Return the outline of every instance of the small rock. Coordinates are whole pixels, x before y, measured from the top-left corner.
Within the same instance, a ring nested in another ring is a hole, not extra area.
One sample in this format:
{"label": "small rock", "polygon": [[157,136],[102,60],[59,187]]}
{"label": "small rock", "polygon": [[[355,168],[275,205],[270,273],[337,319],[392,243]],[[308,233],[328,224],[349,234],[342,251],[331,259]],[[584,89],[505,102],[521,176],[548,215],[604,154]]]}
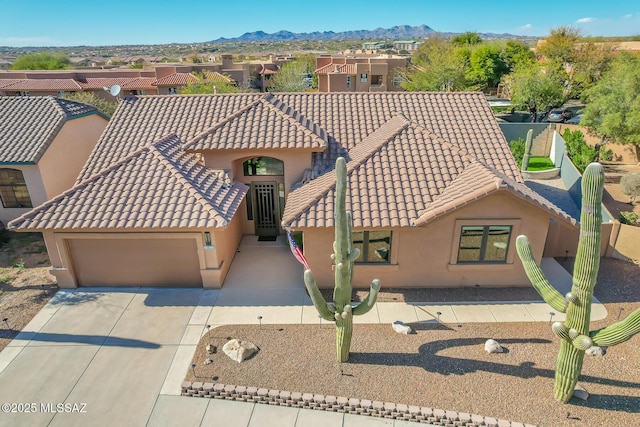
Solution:
{"label": "small rock", "polygon": [[226,343],[223,347],[223,352],[232,359],[240,363],[248,358],[258,351],[258,349],[256,345],[247,341],[243,341],[236,339],[232,339]]}
{"label": "small rock", "polygon": [[393,329],[398,333],[403,334],[409,334],[413,332],[412,328],[401,321],[394,321],[392,324]]}
{"label": "small rock", "polygon": [[585,354],[589,356],[604,356],[606,353],[606,347],[603,347],[593,346],[591,347],[585,351]]}
{"label": "small rock", "polygon": [[217,350],[216,346],[212,345],[213,344],[209,344],[206,346],[206,350],[209,354],[213,354],[217,352]]}
{"label": "small rock", "polygon": [[502,353],[505,351],[504,350],[500,344],[496,341],[492,339],[490,339],[486,341],[485,346],[485,350],[489,353]]}
{"label": "small rock", "polygon": [[212,363],[213,362],[212,359],[208,358],[204,361],[205,366],[206,365],[208,365]]}
{"label": "small rock", "polygon": [[578,384],[577,384],[575,388],[573,393],[573,397],[586,401],[588,399],[589,395],[585,388]]}

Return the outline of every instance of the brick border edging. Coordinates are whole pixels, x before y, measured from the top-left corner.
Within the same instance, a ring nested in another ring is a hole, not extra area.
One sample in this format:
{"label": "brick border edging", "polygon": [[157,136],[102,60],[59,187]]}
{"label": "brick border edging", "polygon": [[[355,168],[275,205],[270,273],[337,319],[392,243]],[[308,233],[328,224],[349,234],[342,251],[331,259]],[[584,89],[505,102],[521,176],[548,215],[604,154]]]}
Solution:
{"label": "brick border edging", "polygon": [[370,400],[309,393],[293,392],[264,388],[228,385],[217,383],[190,382],[186,381],[181,384],[181,396],[187,396],[231,400],[263,404],[355,414],[375,417],[427,423],[443,426],[464,427],[536,427],[532,425],[471,414],[452,411]]}

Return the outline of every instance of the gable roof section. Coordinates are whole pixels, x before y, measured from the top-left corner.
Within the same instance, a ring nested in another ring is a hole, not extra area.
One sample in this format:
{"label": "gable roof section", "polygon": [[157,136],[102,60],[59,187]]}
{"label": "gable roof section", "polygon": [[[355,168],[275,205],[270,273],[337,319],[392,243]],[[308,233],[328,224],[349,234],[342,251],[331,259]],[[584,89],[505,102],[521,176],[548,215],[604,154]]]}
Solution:
{"label": "gable roof section", "polygon": [[356,64],[338,64],[332,63],[324,66],[314,71],[315,74],[325,75],[330,74],[339,73],[343,74],[356,75]]}
{"label": "gable roof section", "polygon": [[185,85],[189,83],[196,83],[200,81],[199,79],[190,73],[175,73],[156,80],[153,84],[153,86],[164,86]]}
{"label": "gable roof section", "polygon": [[67,100],[51,97],[0,97],[0,163],[37,163],[63,126],[66,121],[89,114],[98,114],[96,108],[89,105]]}
{"label": "gable roof section", "polygon": [[136,77],[121,85],[123,89],[132,90],[138,90],[143,89],[141,90],[147,89],[145,90],[156,89],[154,83],[157,79],[150,77]]}
{"label": "gable roof section", "polygon": [[412,224],[420,227],[435,219],[445,215],[461,207],[474,202],[498,191],[506,191],[549,212],[555,218],[575,226],[577,225],[576,219],[526,186],[474,160],[467,168],[450,183],[444,191],[440,194],[419,213],[419,217]]}
{"label": "gable roof section", "polygon": [[115,229],[119,230],[182,229],[224,227],[230,222],[248,189],[243,183],[227,184],[214,172],[197,163],[195,156],[185,153],[177,136],[171,135],[156,143],[141,149],[89,179],[77,185],[55,198],[12,221],[10,227],[24,231],[53,229],[64,231]]}
{"label": "gable roof section", "polygon": [[[446,188],[447,183],[464,170],[471,161],[454,147],[436,140],[433,136],[401,115],[397,115],[347,153],[347,170],[349,194],[346,208],[352,212],[353,227],[395,227],[410,226],[430,201]],[[334,225],[333,213],[336,181],[334,170],[296,189],[289,194],[283,218],[284,222],[293,227],[330,227]]]}
{"label": "gable roof section", "polygon": [[[325,149],[328,137],[325,130],[288,106],[275,96],[271,94],[267,94],[189,141],[185,144],[185,149],[192,150],[253,149],[284,149],[297,148],[321,151]],[[264,128],[258,132],[255,125],[260,123],[265,123]]]}
{"label": "gable roof section", "polygon": [[261,94],[248,94],[241,96],[234,94],[222,94],[220,95],[154,95],[142,97],[129,97],[120,102],[78,178],[77,183],[87,179],[132,153],[170,134],[176,134],[181,141],[187,141],[218,123],[262,96]]}
{"label": "gable roof section", "polygon": [[26,79],[20,80],[10,85],[3,87],[3,90],[20,91],[40,90],[43,91],[75,91],[82,90],[82,87],[73,79],[50,79]]}
{"label": "gable roof section", "polygon": [[76,80],[81,87],[85,90],[101,90],[106,87],[110,87],[114,85],[118,85],[122,86],[133,79],[132,77],[88,77],[86,78],[77,78]]}

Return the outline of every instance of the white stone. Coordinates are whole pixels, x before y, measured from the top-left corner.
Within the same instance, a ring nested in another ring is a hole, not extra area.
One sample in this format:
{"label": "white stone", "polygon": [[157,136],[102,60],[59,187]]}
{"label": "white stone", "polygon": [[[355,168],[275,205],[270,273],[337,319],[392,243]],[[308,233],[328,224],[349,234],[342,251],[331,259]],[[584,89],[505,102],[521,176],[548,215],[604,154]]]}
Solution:
{"label": "white stone", "polygon": [[585,388],[578,384],[577,384],[575,388],[573,393],[573,397],[583,400],[587,400],[589,396],[589,394]]}
{"label": "white stone", "polygon": [[206,365],[208,365],[212,363],[213,362],[212,359],[208,358],[204,361],[205,366]]}
{"label": "white stone", "polygon": [[236,339],[232,339],[226,343],[223,347],[223,352],[232,359],[240,363],[248,358],[258,351],[258,347],[254,344],[247,341],[243,341]]}
{"label": "white stone", "polygon": [[412,328],[401,321],[394,321],[392,324],[393,329],[398,333],[403,334],[409,334],[413,332]]}
{"label": "white stone", "polygon": [[606,353],[606,347],[603,347],[593,346],[591,347],[585,351],[585,354],[589,356],[604,356]]}
{"label": "white stone", "polygon": [[209,344],[206,347],[206,351],[210,354],[212,354],[216,353],[217,349],[215,345]]}
{"label": "white stone", "polygon": [[489,353],[502,353],[505,351],[504,350],[500,344],[496,341],[492,339],[490,339],[486,341],[485,346],[485,350]]}

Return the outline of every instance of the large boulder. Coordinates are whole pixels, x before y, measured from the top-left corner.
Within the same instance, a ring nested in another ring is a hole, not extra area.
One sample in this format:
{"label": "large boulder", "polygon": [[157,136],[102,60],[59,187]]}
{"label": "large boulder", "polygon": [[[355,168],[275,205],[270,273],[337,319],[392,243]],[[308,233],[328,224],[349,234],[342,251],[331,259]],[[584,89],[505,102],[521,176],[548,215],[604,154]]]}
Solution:
{"label": "large boulder", "polygon": [[485,350],[489,353],[502,353],[505,351],[504,350],[500,344],[496,341],[492,339],[490,339],[486,341],[485,346]]}
{"label": "large boulder", "polygon": [[225,343],[223,347],[223,352],[232,359],[240,363],[252,356],[252,355],[258,351],[258,349],[256,345],[250,342],[237,339],[233,339]]}
{"label": "large boulder", "polygon": [[393,329],[398,333],[405,334],[410,334],[413,332],[412,328],[401,321],[394,321],[392,324]]}

